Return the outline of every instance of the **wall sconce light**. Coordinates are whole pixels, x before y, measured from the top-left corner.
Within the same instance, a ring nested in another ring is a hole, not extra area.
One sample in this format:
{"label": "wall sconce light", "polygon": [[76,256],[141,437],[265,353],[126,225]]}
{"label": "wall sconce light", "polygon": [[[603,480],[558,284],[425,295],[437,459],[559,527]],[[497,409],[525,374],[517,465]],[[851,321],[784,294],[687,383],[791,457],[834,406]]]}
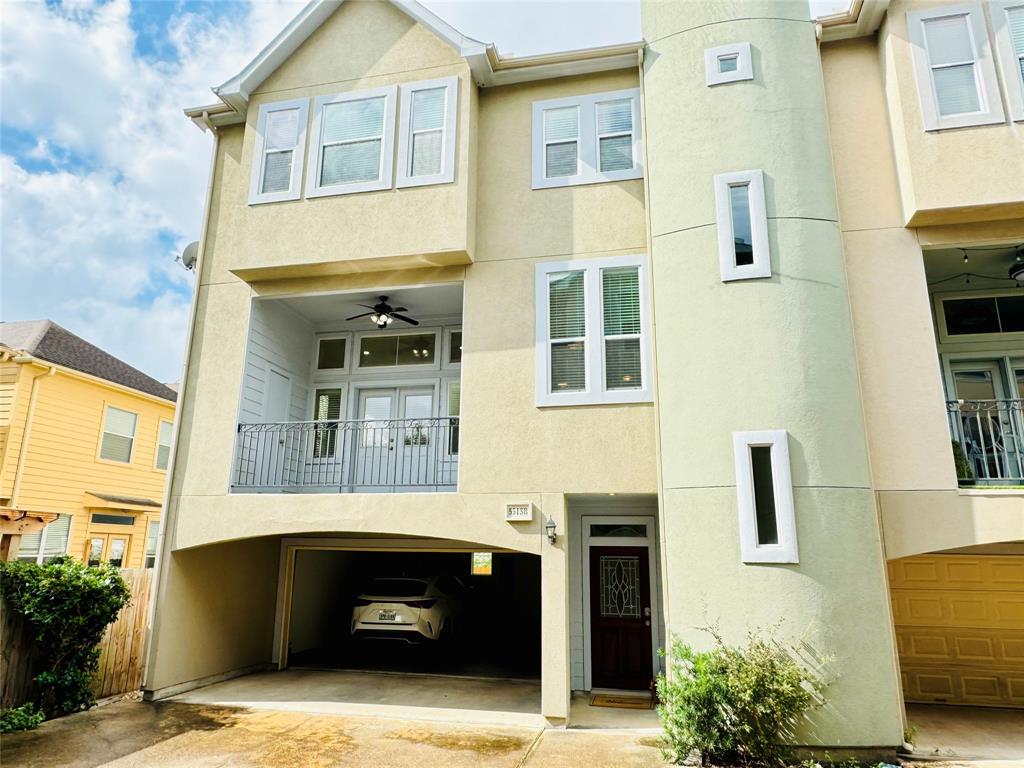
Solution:
{"label": "wall sconce light", "polygon": [[546,522],[545,521],[544,529],[550,544],[554,545],[557,539],[556,524],[554,520],[549,515]]}

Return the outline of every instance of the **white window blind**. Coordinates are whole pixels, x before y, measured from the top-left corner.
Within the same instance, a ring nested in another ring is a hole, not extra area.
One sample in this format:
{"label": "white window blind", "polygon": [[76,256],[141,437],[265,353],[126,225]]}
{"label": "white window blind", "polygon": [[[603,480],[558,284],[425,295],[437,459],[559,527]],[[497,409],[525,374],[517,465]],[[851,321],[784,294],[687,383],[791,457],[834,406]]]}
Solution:
{"label": "white window blind", "polygon": [[1008,28],[1013,51],[1016,58],[1016,71],[1020,79],[1020,84],[1024,87],[1024,5],[1007,9]]}
{"label": "white window blind", "polygon": [[627,99],[610,102],[598,103],[596,108],[599,151],[599,167],[602,172],[627,170],[633,167],[633,111],[632,100]]}
{"label": "white window blind", "polygon": [[586,320],[584,271],[550,274],[548,291],[551,386],[551,392],[563,391],[568,392],[581,391],[586,388]]}
{"label": "white window blind", "polygon": [[974,49],[966,14],[929,19],[924,22],[925,35],[934,88],[939,114],[943,116],[977,112],[982,106],[976,77]]}
{"label": "white window blind", "polygon": [[642,389],[641,350],[641,323],[639,289],[639,270],[636,266],[602,270],[602,290],[605,373],[605,385],[608,390]]}
{"label": "white window blind", "polygon": [[411,170],[413,176],[436,174],[441,171],[444,122],[444,111],[446,88],[436,88],[416,92],[413,97],[412,128]]}
{"label": "white window blind", "polygon": [[[343,396],[341,388],[316,389],[314,408],[314,421],[336,421],[341,419]],[[317,428],[314,443],[314,458],[334,457],[337,439],[337,425],[332,424]]]}
{"label": "white window blind", "polygon": [[990,6],[999,62],[1004,77],[1007,101],[1013,121],[1024,121],[1024,0],[992,0]]}
{"label": "white window blind", "polygon": [[578,169],[579,147],[579,107],[574,106],[545,110],[544,115],[545,177],[551,178],[577,175]]}
{"label": "white window blind", "polygon": [[45,563],[61,555],[66,554],[71,522],[71,515],[61,514],[52,522],[46,525],[42,530],[22,536],[17,555],[18,560],[41,563]]}
{"label": "white window blind", "polygon": [[148,525],[147,532],[144,567],[151,568],[155,565],[159,526],[159,520],[151,520]]}
{"label": "white window blind", "polygon": [[158,441],[155,466],[159,469],[168,469],[169,458],[173,428],[173,423],[165,421],[160,421],[158,433]]}
{"label": "white window blind", "polygon": [[129,463],[131,459],[137,420],[137,414],[107,405],[100,451],[100,457],[106,460]]}
{"label": "white window blind", "polygon": [[308,100],[303,99],[262,105],[257,118],[252,177],[249,200],[249,204],[298,199],[300,191],[300,179],[305,146],[305,133],[308,108]]}
{"label": "white window blind", "polygon": [[397,186],[405,187],[454,182],[455,174],[456,133],[459,81],[456,76],[441,79],[403,84],[401,88],[401,131],[399,136]]}

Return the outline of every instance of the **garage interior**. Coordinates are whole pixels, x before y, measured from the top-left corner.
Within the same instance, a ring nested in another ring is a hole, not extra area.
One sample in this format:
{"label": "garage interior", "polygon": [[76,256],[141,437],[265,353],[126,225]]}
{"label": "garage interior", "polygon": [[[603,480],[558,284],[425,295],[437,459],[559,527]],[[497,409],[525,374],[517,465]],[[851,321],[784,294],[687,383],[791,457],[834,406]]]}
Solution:
{"label": "garage interior", "polygon": [[[527,680],[539,681],[541,650],[540,557],[533,555],[503,552],[479,553],[474,574],[474,553],[468,552],[361,551],[325,549],[298,549],[295,553],[285,658],[282,665],[294,669],[328,669]],[[457,578],[464,586],[453,632],[441,639],[410,643],[402,639],[354,638],[350,629],[355,601],[373,578]]]}

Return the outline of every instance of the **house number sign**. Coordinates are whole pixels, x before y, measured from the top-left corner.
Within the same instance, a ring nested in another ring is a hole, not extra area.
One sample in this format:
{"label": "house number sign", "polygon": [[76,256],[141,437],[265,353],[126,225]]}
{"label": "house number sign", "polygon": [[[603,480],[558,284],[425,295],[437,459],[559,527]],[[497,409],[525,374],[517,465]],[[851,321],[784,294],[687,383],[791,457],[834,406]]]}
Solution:
{"label": "house number sign", "polygon": [[505,520],[509,522],[528,522],[532,521],[533,517],[532,513],[533,507],[532,503],[527,502],[525,503],[507,503],[505,506]]}

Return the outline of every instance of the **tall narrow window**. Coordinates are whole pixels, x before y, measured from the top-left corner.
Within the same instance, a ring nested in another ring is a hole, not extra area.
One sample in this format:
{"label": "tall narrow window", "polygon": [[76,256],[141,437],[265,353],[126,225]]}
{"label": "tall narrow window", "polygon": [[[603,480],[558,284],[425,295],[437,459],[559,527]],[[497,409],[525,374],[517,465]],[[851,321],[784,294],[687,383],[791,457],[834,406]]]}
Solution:
{"label": "tall narrow window", "polygon": [[17,553],[17,560],[42,564],[50,561],[59,556],[66,554],[71,522],[71,515],[61,514],[52,522],[48,524],[40,531],[27,534],[22,536]]}
{"label": "tall narrow window", "polygon": [[144,568],[151,568],[155,566],[159,527],[159,520],[151,520],[148,524],[145,553],[144,558]]}
{"label": "tall narrow window", "polygon": [[796,533],[795,511],[788,448],[788,434],[783,430],[762,431],[733,433],[733,439],[742,562],[751,563],[799,563]]}
{"label": "tall narrow window", "polygon": [[939,115],[944,116],[978,112],[982,105],[977,81],[975,56],[966,14],[962,14],[928,20],[923,23],[933,84]]}
{"label": "tall narrow window", "polygon": [[578,174],[579,152],[579,108],[574,106],[544,110],[544,174],[546,178],[569,177]]}
{"label": "tall narrow window", "polygon": [[157,469],[166,470],[168,466],[173,428],[172,422],[161,420],[159,423],[157,447],[155,461],[155,465]]}
{"label": "tall narrow window", "polygon": [[442,79],[401,85],[401,130],[399,139],[397,187],[405,187],[453,182],[455,175],[455,162],[458,89],[458,77],[451,77]]}
{"label": "tall narrow window", "polygon": [[100,458],[106,460],[125,463],[130,463],[132,457],[137,418],[137,414],[107,405],[106,409],[100,449]]}
{"label": "tall narrow window", "polygon": [[317,97],[313,125],[313,135],[316,141],[315,151],[311,151],[310,166],[307,172],[307,197],[311,197],[386,189],[391,187],[392,167],[391,161],[394,126],[396,86],[379,89]]}
{"label": "tall narrow window", "polygon": [[602,270],[603,331],[604,335],[605,385],[608,390],[639,389],[643,388],[641,357],[641,327],[638,266]]}
{"label": "tall narrow window", "polygon": [[449,418],[449,443],[448,450],[450,454],[459,454],[459,439],[460,435],[459,422],[461,403],[461,387],[460,382],[454,381],[449,384],[447,409]]}
{"label": "tall narrow window", "polygon": [[1012,118],[1016,121],[1024,121],[1024,0],[993,0],[990,6],[999,62],[1006,88],[1006,94]]}
{"label": "tall narrow window", "polygon": [[715,175],[714,180],[721,280],[729,281],[771,276],[771,263],[768,236],[763,174],[760,170],[754,170]]}
{"label": "tall narrow window", "polygon": [[300,184],[305,142],[308,100],[302,99],[261,105],[257,121],[249,199],[250,204],[298,199],[300,195]]}
{"label": "tall narrow window", "polygon": [[551,392],[577,392],[585,389],[587,384],[586,367],[586,320],[584,272],[574,271],[549,275],[548,299],[549,307],[549,321]]}
{"label": "tall narrow window", "polygon": [[598,103],[596,107],[597,119],[599,167],[601,172],[628,170],[633,167],[633,103],[631,99],[624,99],[611,102]]}
{"label": "tall narrow window", "polygon": [[[317,389],[315,393],[314,410],[314,420],[318,422],[336,422],[341,419],[342,405],[342,391],[339,387],[329,389]],[[314,445],[314,458],[325,458],[334,457],[336,453],[338,430],[338,423],[329,423],[316,426]]]}

